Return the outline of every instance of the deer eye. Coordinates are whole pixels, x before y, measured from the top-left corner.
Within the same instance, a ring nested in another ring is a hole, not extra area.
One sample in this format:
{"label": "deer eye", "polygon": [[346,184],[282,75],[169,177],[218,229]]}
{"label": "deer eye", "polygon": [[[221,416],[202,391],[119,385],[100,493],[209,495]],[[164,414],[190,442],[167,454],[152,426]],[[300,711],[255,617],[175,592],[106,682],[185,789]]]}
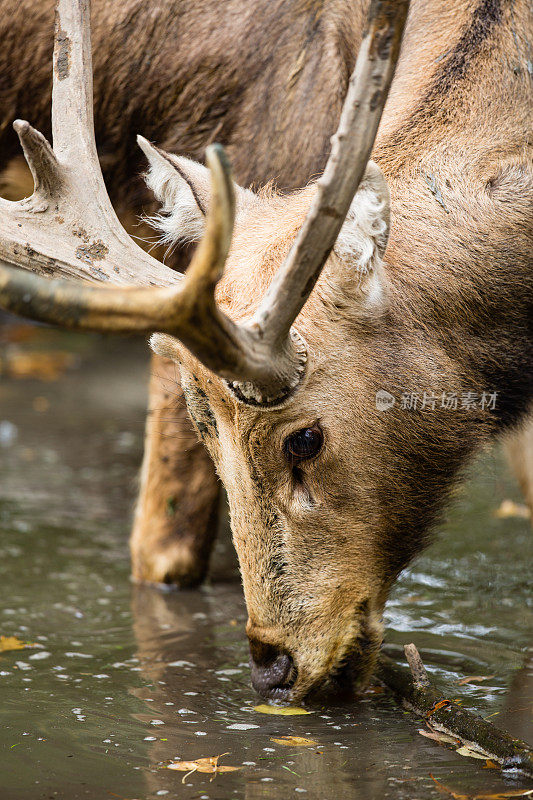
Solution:
{"label": "deer eye", "polygon": [[313,427],[302,429],[292,434],[286,438],[283,445],[285,456],[291,465],[296,465],[302,461],[311,459],[317,456],[321,449],[323,444],[324,438],[322,430],[317,424]]}

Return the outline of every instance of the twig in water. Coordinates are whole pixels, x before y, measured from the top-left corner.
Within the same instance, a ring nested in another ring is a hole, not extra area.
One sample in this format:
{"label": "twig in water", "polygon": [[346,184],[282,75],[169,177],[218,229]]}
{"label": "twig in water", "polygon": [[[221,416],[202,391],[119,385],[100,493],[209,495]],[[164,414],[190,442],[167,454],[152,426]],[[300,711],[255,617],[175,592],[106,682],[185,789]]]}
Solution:
{"label": "twig in water", "polygon": [[402,705],[424,719],[431,728],[460,740],[461,744],[479,752],[499,765],[503,771],[518,772],[533,778],[533,750],[530,745],[511,736],[485,720],[477,714],[463,708],[455,701],[446,699],[430,682],[419,653],[415,645],[406,645],[405,651],[410,670],[399,665],[385,655],[381,655],[376,675],[398,698]]}

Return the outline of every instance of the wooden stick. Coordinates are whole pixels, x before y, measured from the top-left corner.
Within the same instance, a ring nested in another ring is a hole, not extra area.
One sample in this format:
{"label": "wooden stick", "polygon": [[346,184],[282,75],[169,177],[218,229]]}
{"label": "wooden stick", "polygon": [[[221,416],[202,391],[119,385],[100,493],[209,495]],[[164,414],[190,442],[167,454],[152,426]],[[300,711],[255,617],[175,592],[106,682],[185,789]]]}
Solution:
{"label": "wooden stick", "polygon": [[533,749],[526,743],[513,737],[483,719],[480,715],[462,708],[459,704],[444,697],[430,682],[419,653],[413,643],[404,648],[410,667],[409,671],[385,655],[381,655],[377,670],[377,676],[396,696],[402,705],[424,719],[429,726],[439,732],[445,733],[460,740],[461,744],[482,752],[490,759],[499,764],[502,770],[510,772],[517,772],[533,778]]}
{"label": "wooden stick", "polygon": [[404,646],[404,650],[412,675],[415,686],[418,689],[426,687],[430,685],[429,678],[419,653],[415,645],[412,643]]}

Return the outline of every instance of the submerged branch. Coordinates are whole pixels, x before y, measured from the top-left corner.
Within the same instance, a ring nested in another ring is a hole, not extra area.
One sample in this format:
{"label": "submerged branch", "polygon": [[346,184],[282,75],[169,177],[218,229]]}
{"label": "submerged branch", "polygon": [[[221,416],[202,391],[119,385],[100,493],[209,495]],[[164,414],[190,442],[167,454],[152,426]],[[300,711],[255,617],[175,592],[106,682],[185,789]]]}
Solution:
{"label": "submerged branch", "polygon": [[377,676],[397,697],[403,706],[422,717],[433,730],[446,734],[460,740],[461,744],[481,753],[499,765],[503,770],[519,772],[533,778],[533,749],[526,743],[514,738],[483,719],[480,715],[462,708],[458,703],[447,699],[430,683],[419,653],[413,644],[405,646],[405,650],[410,669],[405,668],[384,655],[381,656],[377,670]]}

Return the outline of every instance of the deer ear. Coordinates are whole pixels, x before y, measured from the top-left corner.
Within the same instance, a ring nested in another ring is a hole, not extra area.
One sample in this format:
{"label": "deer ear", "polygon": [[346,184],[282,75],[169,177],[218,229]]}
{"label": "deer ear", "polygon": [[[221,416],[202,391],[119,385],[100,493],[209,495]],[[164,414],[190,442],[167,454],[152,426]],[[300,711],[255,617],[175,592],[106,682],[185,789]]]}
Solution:
{"label": "deer ear", "polygon": [[381,170],[375,162],[369,161],[365,172],[334,247],[334,253],[338,257],[328,270],[325,277],[329,292],[354,299],[356,295],[363,300],[368,310],[371,306],[381,304],[384,294],[385,277],[382,262],[389,235],[390,215],[390,197],[387,182]]}
{"label": "deer ear", "polygon": [[153,352],[162,357],[173,361],[179,364],[180,358],[180,353],[178,341],[173,337],[167,334],[153,333],[149,340],[149,345]]}
{"label": "deer ear", "polygon": [[[203,235],[211,188],[210,174],[208,169],[199,163],[188,158],[171,154],[149,143],[144,137],[138,136],[137,141],[149,161],[149,168],[144,176],[146,183],[162,206],[159,213],[149,218],[148,222],[162,233],[161,242],[170,244],[178,241],[187,242],[199,241]],[[234,184],[237,212],[245,202],[253,197],[253,193]]]}
{"label": "deer ear", "polygon": [[152,145],[140,135],[137,140],[148,160],[149,167],[143,178],[162,206],[159,213],[147,219],[162,235],[161,242],[172,243],[177,241],[192,242],[200,240],[203,233],[209,198],[210,185],[209,170],[197,162],[184,157],[178,157]]}

